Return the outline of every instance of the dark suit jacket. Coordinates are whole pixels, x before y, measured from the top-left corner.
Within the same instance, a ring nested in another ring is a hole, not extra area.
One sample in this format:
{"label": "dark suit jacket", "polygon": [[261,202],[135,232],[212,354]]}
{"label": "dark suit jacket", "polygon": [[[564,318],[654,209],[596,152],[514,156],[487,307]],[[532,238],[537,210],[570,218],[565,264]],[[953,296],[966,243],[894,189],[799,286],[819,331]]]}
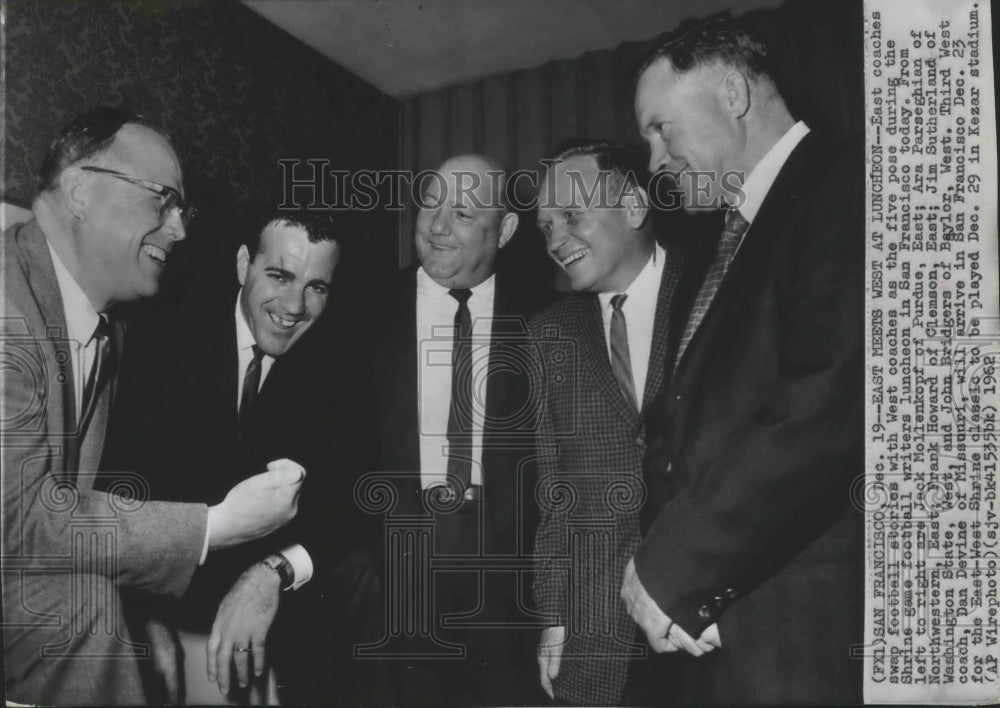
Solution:
{"label": "dark suit jacket", "polygon": [[[628,559],[633,556],[639,544],[639,510],[643,501],[642,462],[645,449],[645,424],[641,415],[626,401],[612,373],[598,295],[570,293],[531,319],[531,333],[539,355],[541,407],[538,431],[541,519],[537,536],[535,594],[538,606],[552,624],[567,626],[567,642],[555,688],[557,698],[571,703],[610,705],[620,702],[630,657],[642,655],[643,645],[635,643],[635,626],[620,599],[621,578]],[[670,315],[687,258],[668,246],[659,285],[647,379],[643,399],[646,408],[662,389],[670,332]]]}
{"label": "dark suit jacket", "polygon": [[650,490],[645,537],[635,558],[640,579],[660,608],[694,637],[718,621],[724,649],[693,663],[687,700],[702,702],[860,702],[861,662],[849,658],[850,644],[861,642],[863,602],[863,517],[851,503],[851,482],[863,472],[862,409],[864,224],[863,167],[860,149],[838,150],[811,133],[793,151],[776,179],[732,263],[717,296],[677,366],[670,387],[650,413],[646,475]]}
{"label": "dark suit jacket", "polygon": [[221,600],[240,574],[255,562],[294,543],[301,543],[313,558],[314,579],[291,597],[321,594],[330,570],[363,540],[351,488],[367,453],[354,426],[363,424],[337,385],[350,370],[335,344],[343,346],[329,321],[321,318],[286,354],[274,361],[255,402],[243,440],[238,437],[237,414],[238,360],[236,348],[235,292],[208,294],[190,305],[163,313],[136,333],[135,342],[123,364],[120,407],[112,425],[114,445],[108,455],[123,467],[141,470],[157,497],[217,504],[236,483],[263,470],[270,461],[286,457],[302,464],[308,472],[300,494],[298,515],[291,523],[259,541],[211,553],[197,572],[176,616],[183,626],[207,633]]}
{"label": "dark suit jacket", "polygon": [[[207,511],[204,505],[151,502],[130,505],[93,488],[103,448],[113,385],[102,389],[84,435],[79,433],[74,408],[74,384],[63,304],[45,237],[35,221],[9,228],[4,235],[4,274],[3,329],[5,362],[3,408],[3,572],[4,645],[7,697],[25,703],[92,703],[142,700],[135,663],[106,653],[127,649],[128,634],[117,615],[106,619],[117,626],[121,640],[116,646],[76,646],[77,651],[89,653],[92,658],[71,660],[55,655],[39,660],[42,645],[60,644],[78,624],[67,578],[71,570],[88,588],[85,573],[100,573],[116,585],[142,588],[156,593],[180,595],[188,586],[198,561],[206,528]],[[79,552],[79,533],[86,534],[86,519],[107,524],[115,543],[85,544],[88,552]],[[127,477],[120,488],[142,498],[144,491],[134,477]],[[108,587],[107,607],[115,614],[119,599],[115,587]],[[38,621],[40,613],[63,619],[57,626]],[[60,482],[73,491],[58,491]],[[123,343],[120,328],[115,342]]]}

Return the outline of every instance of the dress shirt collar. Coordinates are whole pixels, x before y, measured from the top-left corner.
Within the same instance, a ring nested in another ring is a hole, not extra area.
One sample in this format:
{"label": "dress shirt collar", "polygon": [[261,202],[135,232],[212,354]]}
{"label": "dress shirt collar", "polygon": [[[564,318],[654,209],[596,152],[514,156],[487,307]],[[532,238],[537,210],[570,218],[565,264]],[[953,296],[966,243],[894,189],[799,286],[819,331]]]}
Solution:
{"label": "dress shirt collar", "polygon": [[99,322],[100,317],[86,295],[61,260],[49,241],[45,240],[51,256],[60,292],[66,319],[68,339],[73,340],[85,347],[90,341]]}
{"label": "dress shirt collar", "polygon": [[[655,303],[660,283],[661,270],[665,257],[665,251],[658,243],[654,243],[654,251],[643,268],[624,292],[628,297],[622,307],[627,308],[638,306],[647,307],[650,300]],[[611,300],[618,292],[601,292],[598,296],[605,318],[610,318],[608,312]]]}
{"label": "dress shirt collar", "polygon": [[804,122],[798,121],[779,139],[751,171],[742,188],[744,199],[739,211],[748,223],[752,223],[774,181],[793,150],[810,131]]}
{"label": "dress shirt collar", "polygon": [[249,349],[256,343],[247,323],[241,307],[241,303],[242,287],[237,295],[235,309],[236,336],[237,350],[242,351]]}
{"label": "dress shirt collar", "polygon": [[[421,266],[417,271],[417,294],[419,299],[431,302],[446,302],[457,306],[457,301],[449,295],[449,288],[441,285],[431,278]],[[472,294],[468,302],[469,312],[479,312],[486,303],[492,304],[495,291],[495,274],[492,274],[485,280],[470,289]]]}

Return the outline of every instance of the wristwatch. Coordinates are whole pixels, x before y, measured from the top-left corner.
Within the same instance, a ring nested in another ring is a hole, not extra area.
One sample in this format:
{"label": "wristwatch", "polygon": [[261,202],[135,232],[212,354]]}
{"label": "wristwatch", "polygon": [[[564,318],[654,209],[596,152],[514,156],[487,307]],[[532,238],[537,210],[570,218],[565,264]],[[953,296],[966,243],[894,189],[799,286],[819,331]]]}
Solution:
{"label": "wristwatch", "polygon": [[278,574],[281,583],[280,587],[283,591],[291,588],[294,583],[294,570],[285,556],[280,554],[274,554],[268,556],[259,562]]}

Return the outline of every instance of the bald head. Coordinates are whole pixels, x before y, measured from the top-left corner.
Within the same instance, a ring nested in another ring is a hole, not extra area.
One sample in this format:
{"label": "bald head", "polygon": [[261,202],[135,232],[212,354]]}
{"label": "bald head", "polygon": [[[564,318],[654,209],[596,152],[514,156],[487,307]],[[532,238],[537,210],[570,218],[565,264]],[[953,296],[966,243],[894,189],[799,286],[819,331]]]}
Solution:
{"label": "bald head", "polygon": [[451,288],[475,287],[495,272],[497,252],[509,241],[517,226],[517,215],[507,211],[505,196],[506,176],[503,167],[496,160],[484,155],[471,154],[452,157],[444,162],[436,172],[424,181],[421,206],[416,225],[415,244],[424,270],[439,284]]}

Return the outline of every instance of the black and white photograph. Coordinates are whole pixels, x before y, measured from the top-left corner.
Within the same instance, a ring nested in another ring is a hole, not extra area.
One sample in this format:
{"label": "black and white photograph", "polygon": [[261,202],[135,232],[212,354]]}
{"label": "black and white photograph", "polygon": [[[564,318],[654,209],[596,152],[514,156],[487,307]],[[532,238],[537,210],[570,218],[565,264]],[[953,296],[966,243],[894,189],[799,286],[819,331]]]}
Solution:
{"label": "black and white photograph", "polygon": [[983,0],[0,0],[2,146],[0,401],[3,674],[6,705],[641,706],[951,704],[1000,702],[1000,525],[997,496],[1000,318],[992,5]]}

